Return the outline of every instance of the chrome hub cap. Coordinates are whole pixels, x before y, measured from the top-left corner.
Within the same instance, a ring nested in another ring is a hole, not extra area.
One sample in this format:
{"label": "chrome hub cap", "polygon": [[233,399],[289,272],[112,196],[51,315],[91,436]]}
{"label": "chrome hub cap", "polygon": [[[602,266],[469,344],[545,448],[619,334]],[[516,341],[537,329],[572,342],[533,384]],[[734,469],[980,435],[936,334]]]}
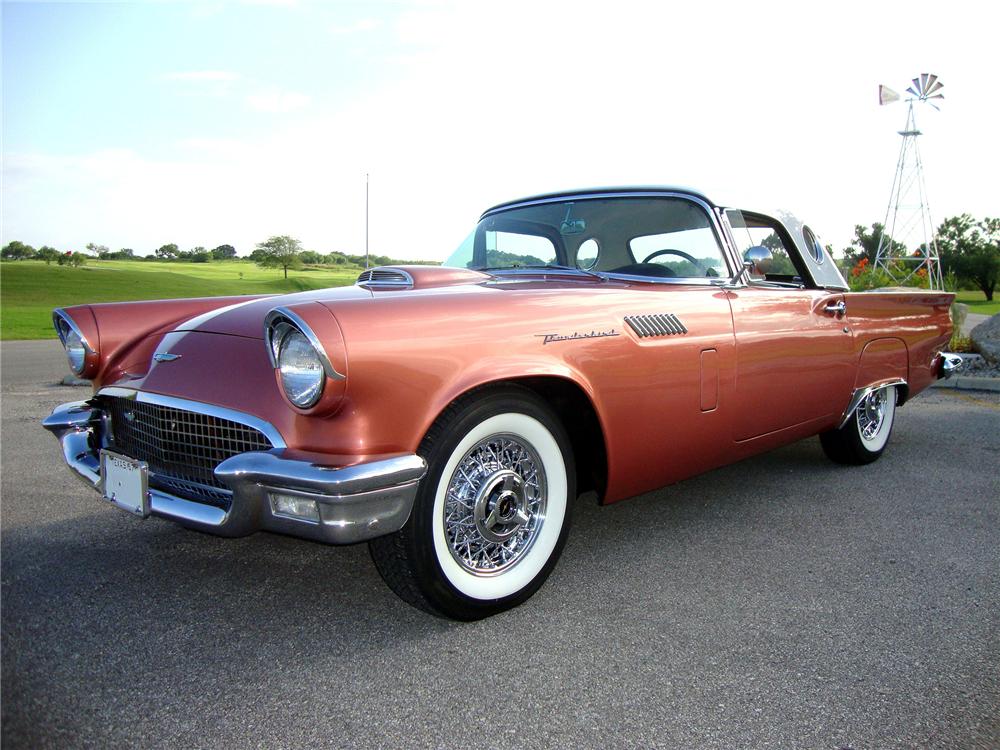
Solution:
{"label": "chrome hub cap", "polygon": [[477,575],[493,575],[510,568],[523,558],[544,522],[546,505],[544,474],[541,461],[531,446],[511,435],[495,435],[481,441],[471,448],[459,463],[450,480],[444,507],[445,534],[452,557],[466,570]]}
{"label": "chrome hub cap", "polygon": [[858,407],[858,423],[862,439],[872,441],[878,434],[884,422],[885,416],[887,395],[891,389],[882,388],[871,393],[861,401]]}

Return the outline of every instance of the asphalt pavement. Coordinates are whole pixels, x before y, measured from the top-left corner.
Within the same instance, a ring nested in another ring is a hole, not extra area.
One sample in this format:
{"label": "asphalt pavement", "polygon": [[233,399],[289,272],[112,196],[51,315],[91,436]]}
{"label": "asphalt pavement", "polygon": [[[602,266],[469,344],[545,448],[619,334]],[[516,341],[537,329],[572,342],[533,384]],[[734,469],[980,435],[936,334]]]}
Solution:
{"label": "asphalt pavement", "polygon": [[185,530],[160,519],[138,520],[102,503],[62,466],[56,441],[37,425],[56,403],[86,397],[86,389],[50,385],[66,373],[58,345],[2,346],[2,738],[4,748],[128,747],[587,748],[1000,748],[1000,395],[933,391],[900,408],[888,452],[871,467],[844,468],[827,462],[815,438],[607,508],[581,500],[564,556],[549,582],[523,607],[479,623],[458,624],[432,618],[403,604],[383,585],[364,547],[332,548],[271,534],[228,541]]}

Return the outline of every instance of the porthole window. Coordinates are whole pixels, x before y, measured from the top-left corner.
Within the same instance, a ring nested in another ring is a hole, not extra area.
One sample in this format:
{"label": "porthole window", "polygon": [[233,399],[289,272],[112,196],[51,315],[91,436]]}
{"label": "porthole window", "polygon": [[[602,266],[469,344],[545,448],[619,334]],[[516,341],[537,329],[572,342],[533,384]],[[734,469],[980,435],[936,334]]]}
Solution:
{"label": "porthole window", "polygon": [[822,264],[826,257],[823,247],[816,236],[808,226],[804,226],[802,231],[805,244],[810,253],[818,264]]}
{"label": "porthole window", "polygon": [[597,265],[599,258],[600,250],[598,242],[594,238],[590,238],[581,243],[577,251],[576,258],[576,266],[583,270],[591,270]]}

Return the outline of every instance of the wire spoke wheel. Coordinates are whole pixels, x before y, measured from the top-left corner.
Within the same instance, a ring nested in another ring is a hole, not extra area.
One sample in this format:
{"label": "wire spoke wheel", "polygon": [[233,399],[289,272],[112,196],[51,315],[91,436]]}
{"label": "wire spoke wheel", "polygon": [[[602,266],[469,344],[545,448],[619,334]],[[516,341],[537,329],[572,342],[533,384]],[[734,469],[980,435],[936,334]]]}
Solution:
{"label": "wire spoke wheel", "polygon": [[479,441],[464,457],[451,477],[444,506],[445,534],[452,556],[466,570],[476,575],[495,575],[517,564],[529,550],[544,523],[547,500],[544,469],[541,460],[531,446],[509,434],[501,434]]}
{"label": "wire spoke wheel", "polygon": [[892,429],[897,399],[897,391],[895,386],[890,385],[873,389],[865,395],[842,427],[820,434],[821,444],[828,457],[838,463],[859,465],[870,463],[878,458],[886,448]]}
{"label": "wire spoke wheel", "polygon": [[442,414],[422,441],[419,452],[428,462],[428,472],[418,489],[409,520],[398,533],[370,541],[373,558],[387,584],[404,600],[434,614],[468,621],[487,617],[524,602],[540,588],[556,564],[568,534],[571,499],[575,499],[575,469],[569,436],[555,412],[532,391],[511,383],[458,400]]}
{"label": "wire spoke wheel", "polygon": [[859,404],[857,416],[858,427],[862,440],[869,441],[874,441],[885,423],[886,407],[889,389],[882,388],[871,393]]}

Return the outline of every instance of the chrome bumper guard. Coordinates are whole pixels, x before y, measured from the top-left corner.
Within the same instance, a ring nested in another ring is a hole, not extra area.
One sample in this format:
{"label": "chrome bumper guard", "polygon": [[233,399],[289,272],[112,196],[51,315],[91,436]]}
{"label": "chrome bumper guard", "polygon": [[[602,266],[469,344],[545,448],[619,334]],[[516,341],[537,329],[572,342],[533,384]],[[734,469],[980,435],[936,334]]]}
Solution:
{"label": "chrome bumper guard", "polygon": [[938,355],[939,359],[936,371],[938,379],[942,379],[949,378],[960,370],[964,366],[964,361],[960,354],[948,352],[942,352]]}
{"label": "chrome bumper guard", "polygon": [[[351,464],[349,458],[277,448],[272,450],[239,454],[221,462],[215,469],[215,476],[232,490],[233,496],[229,510],[181,498],[151,487],[149,493],[151,514],[178,521],[193,528],[226,536],[242,536],[262,529],[333,544],[351,544],[398,531],[409,518],[419,482],[426,472],[426,462],[416,454],[397,454],[374,457],[364,462]],[[102,493],[99,450],[94,437],[103,417],[101,410],[84,401],[67,403],[55,408],[42,425],[59,439],[67,465],[80,479],[97,491]],[[276,494],[293,496],[316,502],[319,520],[307,520],[274,513],[271,498]]]}

